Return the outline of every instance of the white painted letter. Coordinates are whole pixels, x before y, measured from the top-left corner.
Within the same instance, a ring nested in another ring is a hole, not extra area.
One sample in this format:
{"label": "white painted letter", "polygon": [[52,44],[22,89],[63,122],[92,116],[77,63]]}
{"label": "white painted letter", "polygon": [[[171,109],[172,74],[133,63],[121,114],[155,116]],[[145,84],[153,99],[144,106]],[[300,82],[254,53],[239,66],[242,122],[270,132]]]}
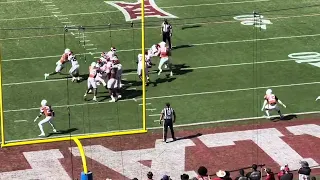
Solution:
{"label": "white painted letter", "polygon": [[[184,140],[180,140],[173,143],[163,143],[162,140],[157,140],[154,148],[148,149],[134,150],[120,151],[116,152],[109,149],[103,146],[99,145],[84,147],[87,157],[92,159],[121,174],[126,177],[131,179],[135,177],[139,179],[144,179],[148,171],[152,171],[154,174],[154,179],[160,179],[163,175],[167,173],[174,179],[180,179],[180,175],[185,171],[185,147],[195,145],[190,139],[186,139]],[[143,161],[146,160],[152,160],[151,168],[142,165],[139,161]],[[77,148],[73,148],[72,153],[76,156],[80,156],[79,152]],[[192,176],[196,174],[193,172],[184,172]]]}
{"label": "white painted letter", "polygon": [[51,149],[53,150],[36,151],[30,152],[25,152],[23,153],[26,159],[30,165],[32,169],[21,170],[9,172],[0,173],[0,179],[6,180],[8,179],[12,180],[31,179],[38,179],[55,180],[59,179],[60,180],[71,180],[71,179],[65,170],[62,166],[58,159],[64,158],[60,151],[56,149]]}
{"label": "white painted letter", "polygon": [[280,165],[288,164],[291,169],[297,169],[300,167],[299,162],[301,160],[305,160],[309,162],[310,166],[317,164],[314,160],[310,158],[304,159],[294,150],[286,143],[280,138],[284,135],[275,128],[268,129],[264,129],[243,131],[232,132],[204,135],[199,138],[203,143],[209,147],[217,147],[235,145],[235,141],[251,140],[255,143],[267,154],[276,162]]}

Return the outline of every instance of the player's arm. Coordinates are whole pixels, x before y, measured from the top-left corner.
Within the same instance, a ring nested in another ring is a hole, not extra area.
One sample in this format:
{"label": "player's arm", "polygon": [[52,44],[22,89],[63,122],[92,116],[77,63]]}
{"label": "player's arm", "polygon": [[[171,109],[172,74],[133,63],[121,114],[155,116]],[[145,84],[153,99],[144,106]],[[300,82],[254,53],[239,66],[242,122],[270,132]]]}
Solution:
{"label": "player's arm", "polygon": [[266,104],[267,106],[268,101],[265,99],[263,103],[263,105],[261,109],[261,111],[264,111]]}
{"label": "player's arm", "polygon": [[170,28],[169,33],[170,31],[170,36],[172,36],[173,30],[171,24],[169,24]]}
{"label": "player's arm", "polygon": [[176,119],[176,114],[174,110],[173,111],[173,123],[175,123]]}
{"label": "player's arm", "polygon": [[277,102],[283,106],[285,109],[286,107],[286,106],[281,100],[276,97]]}
{"label": "player's arm", "polygon": [[38,118],[39,118],[43,115],[43,111],[40,111],[39,115],[34,119],[34,122],[36,122]]}

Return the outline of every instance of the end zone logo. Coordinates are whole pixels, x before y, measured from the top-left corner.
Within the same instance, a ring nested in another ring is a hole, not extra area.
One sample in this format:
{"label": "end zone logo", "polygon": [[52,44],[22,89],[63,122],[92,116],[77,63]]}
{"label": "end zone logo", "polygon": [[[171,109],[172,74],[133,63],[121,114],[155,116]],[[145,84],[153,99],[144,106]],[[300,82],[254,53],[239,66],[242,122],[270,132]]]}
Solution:
{"label": "end zone logo", "polygon": [[[135,3],[131,3],[120,1],[110,1],[112,2],[105,1],[105,3],[109,4],[117,8],[124,14],[126,21],[130,21],[137,20],[141,19],[141,0],[139,0],[139,1]],[[166,18],[179,18],[175,16],[167,12],[166,12],[160,8],[155,4],[154,0],[144,0],[145,6],[145,17],[149,17]]]}

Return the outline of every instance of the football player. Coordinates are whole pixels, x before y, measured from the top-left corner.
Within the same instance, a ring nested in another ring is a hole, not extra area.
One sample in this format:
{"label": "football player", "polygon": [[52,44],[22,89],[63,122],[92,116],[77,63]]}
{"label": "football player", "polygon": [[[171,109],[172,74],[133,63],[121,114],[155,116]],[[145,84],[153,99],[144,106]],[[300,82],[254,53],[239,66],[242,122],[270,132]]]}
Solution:
{"label": "football player", "polygon": [[[138,62],[137,73],[140,79],[142,80],[142,71],[143,67],[142,54],[139,54],[138,57]],[[145,74],[147,82],[145,83],[148,83],[150,79],[149,77],[149,73],[148,68],[149,68],[147,64],[148,60],[146,59],[149,57],[145,56]]]}
{"label": "football player", "polygon": [[167,46],[166,48],[166,43],[164,42],[162,42],[158,45],[160,45],[160,62],[158,68],[159,70],[158,75],[160,75],[162,71],[162,67],[165,63],[166,64],[169,66],[170,72],[170,76],[173,76],[172,67],[172,65],[169,59],[169,57],[171,53],[170,54],[170,50]]}
{"label": "football player", "polygon": [[115,47],[111,47],[109,52],[105,53],[107,52],[102,52],[101,56],[107,60],[109,60],[116,55],[116,48]]}
{"label": "football player", "polygon": [[57,132],[52,121],[53,120],[55,115],[54,116],[54,111],[52,109],[50,105],[48,105],[46,100],[43,100],[41,101],[40,114],[35,118],[34,122],[36,122],[38,118],[39,118],[43,115],[45,115],[45,118],[38,123],[39,128],[41,132],[42,133],[38,136],[42,137],[45,136],[45,133],[43,129],[43,124],[47,123],[48,122],[51,126],[53,130],[53,132]]}
{"label": "football player", "polygon": [[270,112],[274,110],[276,110],[280,116],[281,120],[284,117],[280,110],[278,106],[278,103],[282,105],[285,109],[286,107],[286,105],[282,103],[278,97],[273,94],[271,89],[269,89],[266,91],[266,95],[264,96],[264,100],[263,105],[261,111],[265,111],[266,114],[268,119],[270,119]]}
{"label": "football player", "polygon": [[80,66],[77,60],[75,55],[70,55],[69,57],[68,55],[68,60],[70,61],[72,66],[69,71],[69,75],[70,74],[72,78],[72,82],[78,81],[82,80],[81,79],[79,75],[79,68]]}
{"label": "football player", "polygon": [[49,76],[54,75],[58,73],[61,73],[61,71],[65,66],[66,62],[70,61],[69,60],[69,56],[72,56],[73,54],[70,49],[65,49],[65,50],[61,57],[59,61],[56,62],[56,67],[54,72],[50,73],[45,73],[44,76],[46,80],[47,80]]}
{"label": "football player", "polygon": [[98,68],[96,66],[96,62],[92,62],[91,65],[90,67],[89,65],[89,76],[87,82],[87,88],[88,88],[84,95],[84,99],[86,100],[86,97],[89,92],[90,94],[90,90],[93,90],[93,101],[97,101],[96,97],[97,95],[97,87],[95,79],[97,75],[98,71]]}
{"label": "football player", "polygon": [[116,102],[117,94],[117,90],[116,92],[117,86],[117,72],[118,68],[117,65],[113,65],[115,66],[112,66],[110,73],[110,77],[107,84],[107,88],[108,88],[111,99],[109,102]]}

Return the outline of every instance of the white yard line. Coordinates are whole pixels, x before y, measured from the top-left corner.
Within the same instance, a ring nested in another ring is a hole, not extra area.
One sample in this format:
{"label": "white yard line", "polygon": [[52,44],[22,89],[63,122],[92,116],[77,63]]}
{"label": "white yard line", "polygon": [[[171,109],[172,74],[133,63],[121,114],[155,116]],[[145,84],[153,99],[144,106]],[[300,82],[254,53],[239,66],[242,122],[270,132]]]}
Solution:
{"label": "white yard line", "polygon": [[210,4],[205,4],[189,5],[184,5],[176,6],[172,5],[174,6],[160,7],[163,9],[181,8],[188,7],[192,7],[207,6],[225,5],[237,4],[252,3],[264,2],[268,2],[270,0],[251,0],[249,1],[243,1],[227,2],[216,3]]}
{"label": "white yard line", "polygon": [[[287,36],[273,37],[269,38],[253,39],[242,40],[226,41],[211,42],[205,43],[189,44],[189,46],[196,46],[213,45],[225,44],[236,43],[252,42],[259,41],[276,40],[285,39],[302,38],[311,37],[315,37],[320,36],[320,34],[309,34],[305,35]],[[43,59],[47,60],[47,58],[55,57],[59,57],[62,55],[56,55],[54,56],[47,56],[35,57],[23,58],[11,59],[7,59],[1,60],[4,62],[13,61],[17,61],[37,59]],[[138,49],[132,49],[122,50],[118,50],[118,52],[130,52],[132,51],[141,50],[140,48]],[[101,54],[101,52],[92,52],[95,54]],[[84,54],[88,54],[90,53],[86,53]]]}
{"label": "white yard line", "polygon": [[[240,63],[234,64],[228,64],[218,65],[206,66],[196,67],[182,68],[179,70],[189,70],[206,69],[211,68],[228,67],[238,66],[247,65],[259,64],[274,63],[282,62],[295,61],[291,59],[284,59],[282,60],[265,61],[257,62]],[[3,86],[21,85],[26,84],[40,83],[53,82],[61,81],[65,81],[68,79],[54,79],[50,80],[50,79],[48,80],[31,81],[25,82],[7,83],[3,84]],[[126,73],[122,74],[125,76],[130,75],[134,75],[138,74],[135,72],[131,72],[133,73]]]}
{"label": "white yard line", "polygon": [[154,116],[160,116],[160,114],[150,114],[152,115],[147,115],[151,117]]}
{"label": "white yard line", "polygon": [[[252,0],[250,1],[239,1],[233,2],[217,3],[209,4],[211,3],[203,4],[188,5],[172,6],[161,7],[159,8],[165,9],[180,8],[193,7],[210,6],[225,5],[238,4],[251,3],[266,2],[270,0]],[[110,11],[95,12],[81,13],[69,14],[61,15],[58,16],[70,16],[87,15],[101,14],[112,13],[116,13],[121,12],[118,10],[114,10]],[[49,18],[49,16],[36,16],[38,17],[33,17],[17,18],[7,19],[7,21],[14,20],[23,20],[34,19]],[[3,21],[3,19],[0,19],[0,21]],[[43,3],[45,3],[44,1]]]}
{"label": "white yard line", "polygon": [[[174,127],[186,127],[202,125],[211,124],[215,124],[229,122],[235,122],[252,120],[265,119],[265,117],[261,116],[259,116],[257,117],[236,118],[232,119],[216,120],[209,121],[194,123],[182,124],[174,125]],[[78,136],[89,135],[87,136],[104,133],[120,132],[127,131],[142,130],[140,129],[126,129],[128,130],[112,131],[102,132],[90,133],[86,133],[72,134],[72,136]],[[320,111],[312,111],[308,112],[301,112],[286,114],[284,115],[301,115],[316,114],[320,113]],[[29,139],[13,140],[5,141],[8,143],[26,141],[43,139],[45,138],[27,138]],[[63,135],[53,136],[45,139],[49,139],[63,137],[70,137],[70,134],[66,134],[68,135]],[[164,127],[162,126],[158,126],[156,127],[152,127],[146,128],[149,130],[156,130],[161,129]],[[159,122],[159,120],[154,120],[154,122]],[[278,117],[276,116],[271,116],[274,117]]]}
{"label": "white yard line", "polygon": [[37,0],[26,0],[22,1],[12,1],[0,2],[0,4],[6,4],[17,3],[21,3],[32,2],[39,1]]}
{"label": "white yard line", "polygon": [[29,120],[16,120],[13,122],[27,122]]}
{"label": "white yard line", "polygon": [[[272,88],[289,87],[300,86],[311,85],[320,84],[320,81],[317,82],[297,83],[293,84],[275,85],[268,86],[254,87],[249,88],[231,89],[227,90],[211,91],[206,92],[190,93],[182,94],[170,95],[151,97],[147,97],[146,100],[163,99],[165,98],[182,97],[190,96],[201,95],[215,94],[233,92],[237,92],[262,89]],[[102,104],[111,103],[107,101],[103,101],[105,102],[98,102],[84,103],[65,105],[61,105],[53,106],[53,108],[58,108],[73,107],[87,105],[98,104]],[[35,108],[18,109],[12,110],[7,110],[3,111],[6,113],[11,112],[17,112],[35,110],[39,110],[39,108],[37,107]],[[118,103],[130,101],[134,100],[132,99],[126,99],[122,100],[119,100]],[[142,100],[141,98],[135,98],[134,97],[135,101]]]}
{"label": "white yard line", "polygon": [[[151,105],[151,103],[146,103],[146,105]],[[139,104],[139,106],[142,106],[144,104]]]}

